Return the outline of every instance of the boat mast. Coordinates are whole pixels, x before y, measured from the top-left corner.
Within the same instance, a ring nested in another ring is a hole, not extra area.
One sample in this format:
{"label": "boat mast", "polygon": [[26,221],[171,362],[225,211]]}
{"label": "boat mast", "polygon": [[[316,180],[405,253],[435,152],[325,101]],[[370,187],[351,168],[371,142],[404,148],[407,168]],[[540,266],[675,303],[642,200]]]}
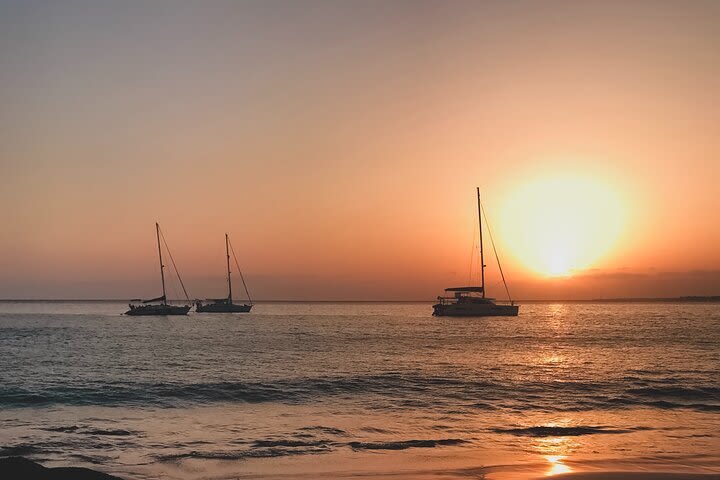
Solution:
{"label": "boat mast", "polygon": [[156,221],[156,232],[158,247],[159,258],[160,264],[160,268],[162,287],[162,294],[163,304],[167,304],[165,283],[164,276],[164,267],[162,259],[162,254],[160,240],[160,236],[159,225]]}
{"label": "boat mast", "polygon": [[482,224],[482,218],[479,187],[476,187],[477,189],[478,219],[479,219],[479,245],[481,268],[481,277],[482,297],[485,298],[484,279],[484,266],[485,268],[483,253],[483,247]]}
{"label": "boat mast", "polygon": [[228,243],[229,243],[227,232],[225,235],[227,268],[228,293],[228,299],[229,303],[232,303],[232,294],[230,265],[229,261],[230,259]]}

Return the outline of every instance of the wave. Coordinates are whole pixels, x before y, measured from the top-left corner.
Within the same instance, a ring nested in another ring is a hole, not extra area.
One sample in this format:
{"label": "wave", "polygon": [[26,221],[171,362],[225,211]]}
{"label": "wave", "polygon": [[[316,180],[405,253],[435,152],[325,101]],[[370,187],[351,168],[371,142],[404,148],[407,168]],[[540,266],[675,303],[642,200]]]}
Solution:
{"label": "wave", "polygon": [[317,447],[297,448],[284,448],[278,447],[247,450],[227,451],[195,451],[180,453],[155,455],[155,457],[158,461],[165,462],[179,461],[185,459],[224,460],[242,460],[252,458],[271,458],[287,456],[291,456],[326,453],[330,451],[330,448],[326,446],[315,446]]}
{"label": "wave", "polygon": [[713,400],[720,401],[720,387],[682,387],[674,386],[641,387],[637,388],[630,388],[625,391],[634,396],[657,398],[669,398],[686,400]]}
{"label": "wave", "polygon": [[130,436],[139,434],[135,431],[122,429],[100,429],[74,425],[72,426],[64,426],[40,428],[43,430],[52,432],[71,433],[90,435],[109,436]]}
{"label": "wave", "polygon": [[349,442],[348,445],[355,450],[402,450],[412,448],[432,448],[440,446],[452,446],[467,443],[467,441],[460,439],[441,439],[437,440],[411,440],[388,442]]}
{"label": "wave", "polygon": [[[245,402],[249,403],[276,402],[297,403],[311,401],[324,397],[350,394],[377,395],[412,393],[416,395],[424,393],[435,394],[438,387],[449,387],[456,390],[469,385],[461,380],[407,375],[386,374],[348,377],[325,377],[279,380],[272,382],[247,382],[239,381],[196,383],[125,383],[97,384],[82,386],[42,386],[32,389],[21,386],[0,385],[0,405],[16,407],[61,404],[77,405],[142,404],[149,402],[161,405],[173,406],[174,402],[186,400],[196,403],[211,402]],[[470,382],[471,390],[498,388],[489,382]]]}
{"label": "wave", "polygon": [[610,398],[605,403],[613,405],[616,407],[631,407],[635,406],[661,409],[666,410],[683,409],[687,409],[704,412],[715,412],[720,411],[720,404],[710,403],[698,403],[694,402],[690,403],[676,402],[661,400],[652,400],[628,398]]}
{"label": "wave", "polygon": [[[172,407],[212,403],[254,403],[273,402],[294,404],[320,402],[335,397],[361,401],[369,407],[384,410],[406,410],[422,408],[441,408],[447,412],[465,413],[480,410],[507,409],[517,411],[537,410],[550,412],[639,407],[670,409],[691,409],[699,411],[720,411],[720,388],[704,383],[679,385],[683,380],[675,378],[654,381],[653,385],[637,381],[591,382],[558,381],[514,382],[491,381],[464,377],[446,377],[430,376],[419,373],[388,373],[380,375],[371,375],[283,379],[265,382],[237,381],[194,383],[95,383],[87,385],[38,386],[34,388],[5,384],[0,386],[0,407],[31,407],[53,405],[119,405]],[[97,432],[101,436],[114,434]]]}
{"label": "wave", "polygon": [[27,443],[20,444],[9,446],[0,446],[0,457],[23,456],[36,455],[44,450],[35,445]]}
{"label": "wave", "polygon": [[103,455],[93,455],[74,453],[69,453],[68,456],[79,460],[83,462],[98,465],[105,465],[109,462],[115,457]]}
{"label": "wave", "polygon": [[466,440],[456,439],[443,439],[411,440],[380,442],[361,442],[357,441],[342,443],[323,440],[305,442],[292,440],[278,439],[280,440],[256,440],[251,443],[252,448],[248,449],[229,451],[195,451],[156,455],[156,460],[164,462],[172,462],[187,459],[220,460],[241,460],[253,458],[268,458],[327,453],[339,447],[349,447],[355,450],[403,450],[411,448],[433,448],[443,446],[451,446],[463,444]]}
{"label": "wave", "polygon": [[619,434],[630,433],[634,431],[651,430],[647,427],[638,427],[621,429],[602,426],[572,426],[568,427],[556,426],[532,426],[534,427],[514,428],[496,428],[492,429],[493,432],[511,434],[517,436],[540,437],[580,436],[598,434]]}
{"label": "wave", "polygon": [[252,445],[257,448],[290,447],[318,447],[327,445],[329,442],[326,440],[311,441],[289,440],[279,439],[281,440],[256,440],[252,442]]}
{"label": "wave", "polygon": [[347,432],[341,429],[332,427],[318,426],[309,426],[307,427],[303,427],[298,430],[305,432],[318,432],[331,435],[342,436],[346,436]]}

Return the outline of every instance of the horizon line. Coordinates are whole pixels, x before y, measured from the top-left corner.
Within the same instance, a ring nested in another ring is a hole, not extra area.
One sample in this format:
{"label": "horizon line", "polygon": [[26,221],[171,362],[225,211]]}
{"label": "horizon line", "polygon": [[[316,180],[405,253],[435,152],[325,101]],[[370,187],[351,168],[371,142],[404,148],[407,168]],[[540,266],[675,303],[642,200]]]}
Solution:
{"label": "horizon line", "polygon": [[[718,295],[688,295],[672,297],[619,297],[597,298],[559,299],[531,299],[513,300],[516,304],[521,302],[534,303],[545,303],[558,302],[571,303],[576,302],[580,303],[597,302],[652,302],[675,301],[683,302],[706,301],[720,302],[720,294]],[[357,299],[349,300],[324,300],[312,299],[308,300],[292,299],[265,299],[252,301],[252,303],[427,303],[434,302],[436,299],[400,300]],[[37,302],[128,302],[128,299],[106,299],[50,298],[0,298],[0,302],[21,302],[26,303]],[[168,302],[184,302],[180,299],[173,299]],[[509,300],[499,300],[505,302]]]}

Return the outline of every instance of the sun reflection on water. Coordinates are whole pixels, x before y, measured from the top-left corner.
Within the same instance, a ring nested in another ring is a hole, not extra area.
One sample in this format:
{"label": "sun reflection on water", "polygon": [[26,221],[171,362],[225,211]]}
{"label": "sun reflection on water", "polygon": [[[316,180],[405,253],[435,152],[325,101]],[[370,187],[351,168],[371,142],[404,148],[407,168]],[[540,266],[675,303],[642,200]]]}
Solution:
{"label": "sun reflection on water", "polygon": [[[574,451],[576,446],[570,437],[548,437],[535,440],[535,447],[542,456],[549,464],[549,469],[545,472],[545,476],[552,476],[566,473],[570,473],[574,470],[563,461]],[[557,426],[556,423],[550,426]]]}
{"label": "sun reflection on water", "polygon": [[552,476],[560,474],[572,472],[572,469],[567,465],[561,462],[568,457],[559,455],[548,455],[544,457],[550,464],[550,469],[546,472],[545,476]]}

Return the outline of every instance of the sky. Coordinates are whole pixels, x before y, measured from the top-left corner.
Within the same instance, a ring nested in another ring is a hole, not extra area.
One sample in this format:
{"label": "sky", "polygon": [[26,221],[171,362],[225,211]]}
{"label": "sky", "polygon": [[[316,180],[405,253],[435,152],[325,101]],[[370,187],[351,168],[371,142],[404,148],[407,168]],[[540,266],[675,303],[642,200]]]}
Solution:
{"label": "sky", "polygon": [[[572,299],[720,294],[720,2],[712,1],[220,1],[59,1],[0,2],[0,298],[146,298],[160,294],[154,224],[158,220],[192,298],[224,296],[224,233],[229,234],[252,293],[256,299],[315,300],[432,300],[447,287],[477,281],[477,209],[475,189],[478,185],[512,296],[521,299]],[[503,289],[485,230],[487,293],[503,297]],[[170,297],[181,293],[171,278]]]}

